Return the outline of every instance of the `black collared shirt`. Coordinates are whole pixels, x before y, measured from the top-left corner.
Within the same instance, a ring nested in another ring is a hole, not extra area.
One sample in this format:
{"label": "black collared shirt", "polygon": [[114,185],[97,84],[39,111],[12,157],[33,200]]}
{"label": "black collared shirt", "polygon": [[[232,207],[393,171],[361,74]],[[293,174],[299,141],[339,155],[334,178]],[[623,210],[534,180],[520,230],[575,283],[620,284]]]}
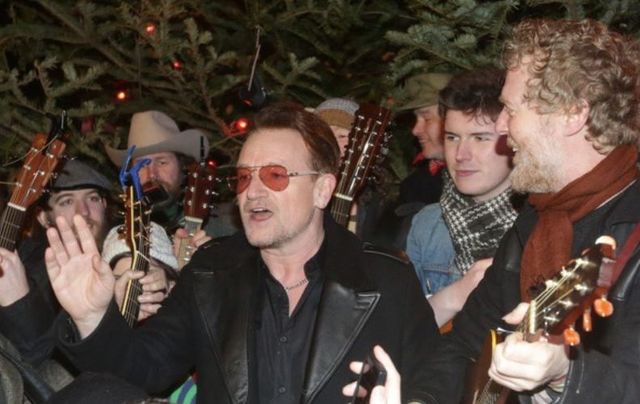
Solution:
{"label": "black collared shirt", "polygon": [[323,278],[321,267],[324,257],[324,242],[318,253],[305,264],[304,271],[309,282],[293,313],[289,317],[289,304],[287,294],[282,285],[272,277],[264,262],[260,258],[259,263],[263,275],[262,300],[258,307],[256,322],[256,350],[258,395],[260,403],[296,404],[300,402],[303,387],[305,371],[319,302],[321,297]]}

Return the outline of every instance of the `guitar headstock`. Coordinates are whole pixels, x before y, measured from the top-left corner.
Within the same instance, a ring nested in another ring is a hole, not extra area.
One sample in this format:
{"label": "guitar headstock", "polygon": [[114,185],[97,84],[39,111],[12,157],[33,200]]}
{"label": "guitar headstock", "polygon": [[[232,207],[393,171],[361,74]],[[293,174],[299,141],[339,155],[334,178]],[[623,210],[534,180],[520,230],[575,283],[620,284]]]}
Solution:
{"label": "guitar headstock", "polygon": [[381,161],[387,153],[387,147],[390,135],[387,131],[391,118],[390,110],[376,105],[368,104],[362,104],[355,115],[355,120],[349,135],[349,140],[339,172],[338,183],[335,190],[331,211],[332,215],[337,222],[346,225],[353,200],[366,184],[375,168]]}
{"label": "guitar headstock", "polygon": [[580,257],[571,260],[567,265],[563,266],[558,274],[545,282],[544,289],[531,303],[527,316],[521,325],[522,331],[533,335],[541,329],[545,332],[552,335],[563,334],[566,344],[575,345],[579,343],[579,336],[573,329],[573,325],[579,317],[583,316],[583,327],[584,331],[590,331],[591,324],[590,316],[592,304],[597,314],[601,316],[607,316],[611,314],[613,309],[611,303],[606,300],[606,294],[611,284],[610,279],[614,262],[613,255],[615,248],[615,240],[607,235],[599,238],[594,246],[584,251]]}
{"label": "guitar headstock", "polygon": [[214,187],[216,179],[216,171],[217,165],[213,160],[203,161],[199,163],[195,162],[188,167],[187,181],[187,185],[185,193],[184,206],[184,211],[185,217],[193,217],[203,219],[209,216],[213,198],[215,196]]}
{"label": "guitar headstock", "polygon": [[391,117],[391,110],[372,104],[362,104],[356,113],[354,124],[349,135],[349,141],[340,171],[340,177],[336,191],[353,199],[366,183],[372,169],[387,152],[387,146],[390,136],[387,130]]}
{"label": "guitar headstock", "polygon": [[37,134],[34,139],[28,152],[24,160],[23,165],[17,176],[14,189],[9,202],[14,205],[25,209],[36,201],[41,195],[47,183],[51,177],[66,146],[62,140],[56,139],[48,141],[47,135],[41,134]]}

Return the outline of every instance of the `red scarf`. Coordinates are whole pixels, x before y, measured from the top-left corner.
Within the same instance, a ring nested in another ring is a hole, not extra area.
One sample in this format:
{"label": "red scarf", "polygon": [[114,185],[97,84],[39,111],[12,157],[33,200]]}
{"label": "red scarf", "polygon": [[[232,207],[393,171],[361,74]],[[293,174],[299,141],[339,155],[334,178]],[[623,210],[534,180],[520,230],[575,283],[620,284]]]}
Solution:
{"label": "red scarf", "polygon": [[530,301],[533,297],[529,292],[531,287],[540,283],[556,274],[562,266],[570,260],[573,237],[573,228],[572,224],[584,217],[629,185],[638,175],[637,163],[638,153],[635,145],[623,145],[617,147],[603,160],[589,172],[569,184],[557,193],[543,193],[530,195],[528,200],[538,214],[538,221],[524,248],[520,280],[520,289],[523,300]]}

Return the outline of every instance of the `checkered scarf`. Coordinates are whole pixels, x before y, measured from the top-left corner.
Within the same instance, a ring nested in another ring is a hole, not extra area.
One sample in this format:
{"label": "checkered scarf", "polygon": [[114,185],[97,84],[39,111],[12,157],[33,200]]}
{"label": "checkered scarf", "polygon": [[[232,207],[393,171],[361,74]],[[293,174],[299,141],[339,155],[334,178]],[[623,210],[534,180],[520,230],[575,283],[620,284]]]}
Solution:
{"label": "checkered scarf", "polygon": [[462,195],[456,190],[452,180],[447,178],[440,201],[444,219],[451,236],[456,254],[455,261],[457,268],[461,273],[465,273],[475,261],[493,256],[503,235],[512,225],[516,218],[517,214],[511,203],[512,190],[509,188],[494,198],[480,203],[475,202],[472,198]]}

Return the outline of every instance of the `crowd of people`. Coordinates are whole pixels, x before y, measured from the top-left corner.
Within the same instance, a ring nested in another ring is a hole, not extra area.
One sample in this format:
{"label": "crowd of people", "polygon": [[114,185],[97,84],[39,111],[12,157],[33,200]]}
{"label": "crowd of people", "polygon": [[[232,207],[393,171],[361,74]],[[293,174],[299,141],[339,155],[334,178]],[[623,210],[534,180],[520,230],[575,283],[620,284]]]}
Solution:
{"label": "crowd of people", "polygon": [[[64,160],[42,197],[27,211],[35,220],[28,236],[19,241],[17,251],[0,247],[0,395],[6,402],[82,402],[318,403],[367,402],[374,404],[484,402],[488,393],[531,403],[634,403],[640,400],[639,290],[640,192],[637,149],[640,143],[640,46],[593,20],[528,19],[517,24],[504,46],[501,68],[488,66],[455,74],[427,72],[406,80],[406,101],[397,107],[415,112],[413,131],[422,148],[415,171],[402,183],[396,218],[402,230],[394,237],[399,254],[362,242],[372,230],[366,222],[376,215],[372,196],[353,202],[353,228],[339,226],[329,213],[343,159],[350,153],[349,133],[360,106],[348,98],[331,98],[311,110],[284,100],[258,110],[233,168],[225,177],[235,202],[214,209],[201,228],[187,232],[183,205],[187,168],[209,156],[208,133],[197,129],[183,130],[163,111],[143,111],[132,115],[126,150],[106,146],[106,154],[117,168],[138,165],[140,183],[158,186],[169,196],[149,208],[148,254],[137,255],[122,234],[113,182],[79,158]],[[607,291],[582,279],[559,300],[565,311],[586,308],[565,296],[589,298],[596,286],[607,316],[564,327],[583,334],[582,343],[569,345],[555,325],[563,320],[559,312],[540,306],[540,298],[559,282],[550,280],[560,273],[565,280],[583,277],[578,272],[567,275],[566,264],[594,244],[600,235],[609,235],[617,244],[618,260],[599,269],[612,283]],[[131,327],[121,312],[132,281],[141,286],[137,322]],[[491,348],[486,370],[473,371],[490,330],[501,330],[507,337]],[[477,374],[487,375],[492,388],[469,392],[467,378]],[[184,243],[195,251],[183,269],[177,263]],[[137,272],[132,263],[143,258],[149,267]],[[364,373],[379,371],[374,383]]]}

